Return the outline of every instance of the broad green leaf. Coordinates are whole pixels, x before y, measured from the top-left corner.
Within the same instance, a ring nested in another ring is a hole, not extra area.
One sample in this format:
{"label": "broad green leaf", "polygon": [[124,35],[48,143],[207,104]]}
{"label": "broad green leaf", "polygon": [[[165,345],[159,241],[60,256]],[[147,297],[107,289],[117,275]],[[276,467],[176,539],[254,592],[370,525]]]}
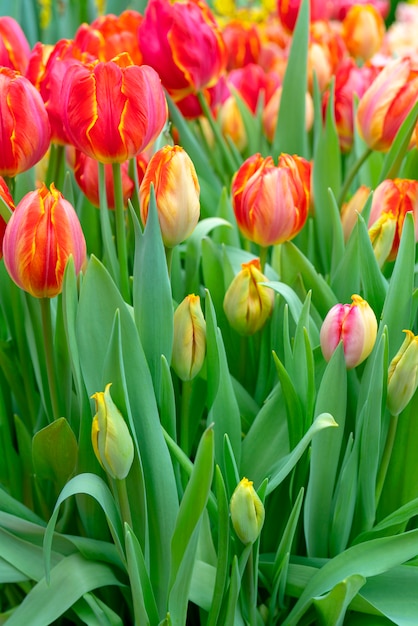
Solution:
{"label": "broad green leaf", "polygon": [[364,297],[370,305],[378,318],[381,314],[387,291],[388,285],[378,265],[373,249],[366,225],[362,215],[358,215],[357,230],[359,237],[359,246],[361,279]]}
{"label": "broad green leaf", "polygon": [[192,602],[203,609],[208,612],[212,610],[212,601],[214,590],[215,579],[218,568],[199,559],[196,559],[193,570],[190,589],[189,598]]}
{"label": "broad green leaf", "polygon": [[324,626],[343,626],[344,620],[348,606],[353,598],[364,585],[367,581],[362,575],[353,574],[348,577],[339,583],[330,591],[322,596],[313,598],[313,604],[317,612],[319,623]]}
{"label": "broad green leaf", "polygon": [[35,433],[32,443],[32,451],[34,470],[37,475],[40,479],[45,479],[54,482],[61,488],[74,471],[77,459],[77,441],[73,431],[64,417],[62,417]]}
{"label": "broad green leaf", "polygon": [[199,291],[200,281],[199,270],[201,262],[202,248],[202,240],[214,229],[223,226],[230,227],[230,223],[226,220],[218,217],[212,217],[201,220],[197,225],[192,234],[189,238],[186,243],[185,269],[186,273],[186,290],[187,294],[196,293]]}
{"label": "broad green leaf", "polygon": [[287,419],[290,448],[295,447],[303,435],[303,412],[300,399],[299,399],[292,381],[286,369],[274,352],[273,356],[282,391],[287,412]]}
{"label": "broad green leaf", "polygon": [[152,588],[141,547],[138,540],[132,530],[125,523],[125,539],[127,563],[127,568],[132,595],[132,599],[136,624],[155,626],[159,623],[159,618]]}

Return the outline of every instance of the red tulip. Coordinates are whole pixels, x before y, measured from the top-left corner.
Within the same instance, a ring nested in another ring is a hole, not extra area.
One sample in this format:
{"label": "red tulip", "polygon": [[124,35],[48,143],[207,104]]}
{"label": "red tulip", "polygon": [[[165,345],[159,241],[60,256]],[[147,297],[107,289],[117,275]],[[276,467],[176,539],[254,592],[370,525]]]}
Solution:
{"label": "red tulip", "polygon": [[22,29],[17,21],[11,17],[7,16],[0,16],[0,66],[4,66],[18,71],[23,74],[26,70],[30,53],[30,46]]}
{"label": "red tulip", "polygon": [[72,65],[64,78],[62,100],[65,130],[74,146],[89,156],[103,163],[123,162],[135,156],[157,138],[166,123],[167,115],[167,105],[159,77],[151,67],[134,65],[128,55],[121,55],[110,61],[83,65],[79,63]]}
{"label": "red tulip", "polygon": [[[98,162],[80,151],[76,149],[74,163],[74,176],[78,185],[91,203],[96,207],[100,207],[98,172]],[[128,173],[129,161],[125,161],[121,166],[122,181],[123,199],[124,206],[126,207],[129,199],[132,195],[134,184]],[[114,186],[112,164],[105,164],[105,175],[107,203],[109,209],[115,209]]]}
{"label": "red tulip", "polygon": [[[281,22],[292,33],[295,27],[301,3],[301,0],[278,0],[277,5],[279,18]],[[328,0],[310,0],[310,18],[311,22],[322,20],[328,20],[332,10],[332,3]]]}
{"label": "red tulip", "polygon": [[49,147],[51,131],[47,113],[44,103],[39,93],[29,80],[16,71],[5,67],[0,67],[0,175],[12,177],[32,167],[43,157]]}
{"label": "red tulip", "polygon": [[72,206],[52,184],[49,191],[45,185],[35,191],[26,194],[18,204],[7,225],[3,243],[4,262],[7,270],[14,282],[21,288],[35,297],[53,297],[61,292],[65,267],[69,257],[72,256],[77,274],[81,270],[86,258],[86,246],[84,236],[76,212]]}
{"label": "red tulip", "polygon": [[163,85],[176,100],[215,84],[220,75],[224,72],[227,60],[226,48],[219,28],[207,4],[200,0],[187,0],[173,3],[168,0],[150,0],[145,11],[144,19],[139,29],[139,43],[143,58],[143,62],[153,67],[160,75]]}
{"label": "red tulip", "polygon": [[288,241],[298,234],[306,222],[309,208],[310,196],[310,184],[311,164],[301,157],[282,154],[276,167],[271,156],[264,158],[259,154],[255,154],[245,161],[235,175],[232,182],[232,196],[233,206],[238,225],[244,236],[250,240],[264,247]]}

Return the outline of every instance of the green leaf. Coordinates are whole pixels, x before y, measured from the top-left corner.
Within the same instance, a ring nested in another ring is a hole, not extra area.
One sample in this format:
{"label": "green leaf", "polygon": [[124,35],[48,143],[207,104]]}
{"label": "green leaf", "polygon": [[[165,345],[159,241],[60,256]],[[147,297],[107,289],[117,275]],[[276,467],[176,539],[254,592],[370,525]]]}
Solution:
{"label": "green leaf", "polygon": [[34,434],[32,442],[32,451],[34,470],[38,478],[49,480],[57,484],[61,488],[74,471],[76,465],[78,448],[76,438],[66,419],[63,416]]}
{"label": "green leaf", "polygon": [[307,134],[305,128],[305,108],[307,85],[307,62],[309,31],[309,23],[310,13],[308,0],[303,0],[300,6],[297,22],[292,38],[292,42],[287,62],[285,75],[283,80],[282,91],[277,124],[272,146],[272,155],[276,156],[283,152],[290,154],[296,154],[303,157],[308,158]]}
{"label": "green leaf", "polygon": [[125,539],[127,562],[127,567],[132,595],[134,614],[136,623],[146,626],[158,624],[159,618],[154,596],[145,561],[139,541],[129,526],[125,524]]}
{"label": "green leaf", "polygon": [[368,232],[366,223],[362,215],[358,215],[357,227],[359,242],[360,268],[362,285],[364,293],[364,297],[370,305],[378,318],[380,317],[388,288],[388,284],[380,269],[376,259]]}
{"label": "green leaf", "polygon": [[418,116],[418,103],[416,103],[404,120],[390,148],[385,157],[380,175],[379,183],[386,179],[396,178],[397,176],[403,160],[409,148],[411,141],[411,137],[417,122]]}
{"label": "green leaf", "polygon": [[367,581],[362,575],[353,574],[334,586],[332,590],[320,597],[313,598],[313,603],[318,616],[319,624],[326,626],[343,626],[347,609],[351,601]]}

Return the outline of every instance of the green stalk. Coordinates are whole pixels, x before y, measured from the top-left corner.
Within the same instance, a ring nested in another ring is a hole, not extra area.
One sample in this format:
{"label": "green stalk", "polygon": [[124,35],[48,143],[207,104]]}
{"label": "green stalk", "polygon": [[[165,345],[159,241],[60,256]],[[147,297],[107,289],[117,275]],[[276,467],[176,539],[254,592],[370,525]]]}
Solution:
{"label": "green stalk", "polygon": [[132,519],[129,501],[125,479],[120,480],[115,478],[114,483],[116,490],[116,494],[122,519],[122,520],[128,524],[130,528],[133,528]]}
{"label": "green stalk", "polygon": [[122,295],[128,304],[131,299],[130,294],[128,265],[127,244],[125,217],[125,209],[123,199],[122,176],[120,163],[112,163],[114,189],[115,207],[116,236],[117,250],[119,264],[120,286]]}
{"label": "green stalk", "polygon": [[43,336],[48,383],[51,401],[53,418],[55,420],[61,416],[58,395],[58,390],[54,356],[53,336],[51,316],[51,305],[50,298],[40,298]]}
{"label": "green stalk", "polygon": [[103,249],[110,273],[114,281],[117,283],[119,274],[118,263],[114,241],[111,227],[106,192],[105,171],[104,164],[99,162],[98,167],[99,199],[100,205],[99,209],[100,213],[100,223]]}
{"label": "green stalk", "polygon": [[376,493],[375,497],[376,501],[376,509],[377,509],[383,488],[387,473],[395,440],[399,415],[391,415],[384,449],[378,473],[376,484]]}
{"label": "green stalk", "polygon": [[341,207],[347,195],[351,185],[356,175],[364,163],[372,153],[374,151],[370,148],[366,148],[365,152],[364,152],[352,166],[349,171],[346,177],[345,181],[338,198],[338,205],[341,209]]}
{"label": "green stalk", "polygon": [[190,444],[191,446],[190,437],[190,400],[192,388],[192,381],[183,381],[182,386],[181,406],[180,427],[180,448],[190,457]]}
{"label": "green stalk", "polygon": [[46,178],[46,183],[48,187],[52,182],[58,190],[62,191],[64,182],[64,174],[65,170],[64,166],[65,160],[65,145],[57,144],[52,143],[50,149],[50,153]]}
{"label": "green stalk", "polygon": [[264,272],[266,263],[267,262],[269,247],[261,246],[260,245],[259,252],[259,257],[261,269],[261,272]]}

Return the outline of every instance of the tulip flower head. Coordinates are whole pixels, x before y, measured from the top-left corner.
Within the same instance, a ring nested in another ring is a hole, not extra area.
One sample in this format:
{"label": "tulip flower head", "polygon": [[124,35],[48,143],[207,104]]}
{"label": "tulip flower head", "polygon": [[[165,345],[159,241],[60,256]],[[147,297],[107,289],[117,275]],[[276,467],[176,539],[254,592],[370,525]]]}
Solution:
{"label": "tulip flower head", "polygon": [[260,283],[268,282],[267,278],[261,271],[260,260],[256,258],[247,263],[243,263],[241,271],[236,275],[229,287],[225,295],[223,305],[225,313],[230,324],[240,335],[252,335],[262,328],[271,314],[274,306],[274,291],[269,287]]}
{"label": "tulip flower head", "polygon": [[47,151],[50,143],[51,130],[47,112],[41,96],[31,82],[17,71],[4,67],[0,67],[0,133],[1,139],[0,162],[0,175],[12,177],[27,170],[40,161]]}
{"label": "tulip flower head", "polygon": [[76,63],[70,66],[63,82],[62,91],[63,123],[69,139],[74,146],[89,156],[103,163],[121,163],[134,157],[156,139],[163,129],[167,118],[167,105],[159,77],[151,67],[134,65],[128,54],[123,54],[110,61],[86,64]]}
{"label": "tulip flower head", "polygon": [[375,344],[377,333],[377,322],[375,314],[368,303],[358,295],[352,295],[352,304],[337,304],[331,308],[324,320],[320,332],[320,344],[324,358],[328,361],[342,340],[345,360],[348,369],[354,368],[365,360],[371,352]]}
{"label": "tulip flower head", "polygon": [[388,376],[387,405],[389,410],[392,415],[397,415],[402,412],[409,402],[417,389],[418,385],[418,336],[414,335],[410,330],[403,330],[406,334],[405,338],[398,352],[392,360],[389,367]]}
{"label": "tulip flower head", "polygon": [[232,524],[235,532],[239,539],[245,544],[254,543],[259,536],[264,523],[265,513],[264,506],[253,486],[253,482],[244,477],[237,486],[232,495],[230,502],[230,511]]}
{"label": "tulip flower head", "polygon": [[342,29],[343,37],[349,52],[353,57],[361,60],[366,61],[379,51],[382,45],[385,32],[385,24],[381,13],[372,4],[360,5],[355,5],[351,6],[344,19],[342,25]]}
{"label": "tulip flower head", "polygon": [[30,46],[24,33],[20,25],[14,18],[7,16],[0,16],[0,66],[4,66],[18,71],[24,75],[27,67],[30,54]]}
{"label": "tulip flower head", "polygon": [[76,272],[79,273],[86,259],[86,244],[79,220],[73,207],[51,183],[50,191],[45,185],[35,191],[26,194],[18,204],[7,225],[3,242],[4,263],[10,276],[19,287],[38,298],[53,297],[61,292],[64,273],[67,260],[72,256]]}
{"label": "tulip flower head", "polygon": [[196,226],[200,216],[200,188],[195,168],[191,159],[182,147],[166,145],[155,153],[150,160],[140,187],[140,207],[141,219],[145,225],[148,215],[151,183],[154,187],[157,207],[163,242],[167,248],[173,247],[188,238]]}
{"label": "tulip flower head", "polygon": [[127,476],[133,462],[134,454],[134,448],[132,439],[127,425],[122,415],[113,400],[110,394],[111,383],[106,385],[104,392],[96,392],[92,397],[95,401],[96,409],[96,413],[93,419],[91,436],[93,448],[96,456],[99,462],[108,475],[115,479],[123,480]]}
{"label": "tulip flower head", "polygon": [[193,294],[186,297],[180,304],[175,311],[174,316],[174,337],[172,358],[171,365],[181,380],[185,381],[193,379],[197,375],[201,369],[204,361],[206,349],[206,324],[203,315],[200,303],[200,297]]}
{"label": "tulip flower head", "polygon": [[258,153],[246,159],[234,176],[232,183],[232,197],[233,207],[238,226],[243,235],[250,240],[264,247],[288,241],[297,235],[305,224],[308,214],[310,198],[310,186],[311,164],[302,157],[284,154],[280,155],[277,167],[271,156],[264,158]]}

